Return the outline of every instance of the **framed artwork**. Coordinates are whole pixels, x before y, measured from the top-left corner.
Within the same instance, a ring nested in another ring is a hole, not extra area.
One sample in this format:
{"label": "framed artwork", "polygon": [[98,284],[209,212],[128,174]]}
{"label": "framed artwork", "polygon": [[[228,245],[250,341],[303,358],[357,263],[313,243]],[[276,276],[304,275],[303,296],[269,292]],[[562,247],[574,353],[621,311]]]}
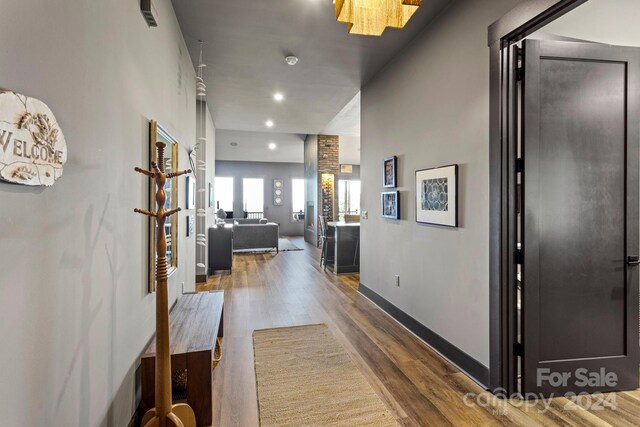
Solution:
{"label": "framed artwork", "polygon": [[186,176],[186,210],[195,209],[196,204],[195,195],[196,195],[195,186],[196,183],[194,178],[191,176]]}
{"label": "framed artwork", "polygon": [[386,218],[395,219],[400,219],[400,191],[391,191],[389,192],[383,192],[381,195],[382,213],[382,217]]}
{"label": "framed artwork", "polygon": [[190,237],[194,234],[195,226],[195,219],[194,215],[187,215],[186,219],[187,223],[186,230],[186,237]]}
{"label": "framed artwork", "polygon": [[458,190],[458,164],[441,167],[416,171],[416,222],[439,225],[451,227],[458,227],[458,202],[457,198]]}
{"label": "framed artwork", "polygon": [[397,157],[395,156],[384,159],[384,167],[383,186],[386,188],[395,188],[397,185]]}
{"label": "framed artwork", "polygon": [[208,203],[208,207],[212,207],[214,202],[213,199],[214,198],[213,185],[211,182],[209,182],[208,187],[209,199]]}
{"label": "framed artwork", "polygon": [[284,181],[281,179],[274,179],[273,183],[274,189],[273,198],[273,202],[274,206],[281,206],[285,203],[283,203],[284,195]]}

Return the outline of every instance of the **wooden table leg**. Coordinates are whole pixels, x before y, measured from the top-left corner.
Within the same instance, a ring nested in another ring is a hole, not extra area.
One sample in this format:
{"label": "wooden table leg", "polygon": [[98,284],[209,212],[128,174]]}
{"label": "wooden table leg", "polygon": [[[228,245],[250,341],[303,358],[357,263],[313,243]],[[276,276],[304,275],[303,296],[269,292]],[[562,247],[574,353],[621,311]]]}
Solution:
{"label": "wooden table leg", "polygon": [[155,407],[155,356],[150,358],[143,358],[141,362],[141,404],[141,413],[143,414]]}
{"label": "wooden table leg", "polygon": [[187,402],[194,412],[196,416],[197,426],[200,427],[210,426],[212,423],[212,365],[213,355],[212,351],[206,351],[196,352],[187,354]]}
{"label": "wooden table leg", "polygon": [[218,337],[223,337],[224,321],[224,308],[221,312],[220,318],[220,322],[218,332]]}

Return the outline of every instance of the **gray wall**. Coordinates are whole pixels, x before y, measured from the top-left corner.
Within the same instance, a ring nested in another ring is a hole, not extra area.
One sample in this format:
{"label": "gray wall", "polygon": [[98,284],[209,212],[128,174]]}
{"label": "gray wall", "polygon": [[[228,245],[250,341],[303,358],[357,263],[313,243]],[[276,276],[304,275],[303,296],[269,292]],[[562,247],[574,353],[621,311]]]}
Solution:
{"label": "gray wall", "polygon": [[[187,147],[195,144],[195,73],[169,0],[155,0],[160,27],[149,30],[140,13],[139,1],[24,0],[3,2],[2,14],[6,18],[0,28],[0,87],[39,98],[51,107],[65,135],[69,154],[63,177],[51,188],[34,188],[0,183],[0,335],[3,339],[0,354],[0,412],[3,426],[126,426],[134,410],[134,373],[140,354],[155,330],[155,296],[147,293],[148,219],[132,212],[135,207],[148,207],[147,179],[133,171],[134,166],[148,165],[149,119],[157,119],[180,143],[180,168],[188,168]],[[194,283],[195,240],[185,238],[185,212],[180,212],[179,270],[170,277],[170,300],[176,300],[182,284]],[[184,179],[180,179],[180,206],[184,207]]]}
{"label": "gray wall", "polygon": [[317,228],[315,226],[318,219],[318,139],[317,135],[308,135],[304,143],[304,167],[305,189],[305,205],[312,202],[314,207],[311,218],[306,218],[307,222],[312,221],[314,228],[305,228],[304,232],[305,240],[309,243],[314,245],[318,244]]}
{"label": "gray wall", "polygon": [[345,173],[339,173],[338,176],[338,180],[359,180],[360,178],[360,165],[352,165],[352,172],[351,174]]}
{"label": "gray wall", "polygon": [[[369,219],[362,222],[361,282],[486,366],[489,362],[489,53],[487,46],[487,27],[516,4],[515,0],[460,0],[455,2],[366,86],[362,90],[362,143],[361,147],[362,209],[369,211]],[[453,164],[460,164],[459,197],[460,228],[453,229],[415,223],[415,170]],[[382,166],[383,158],[398,155],[402,221],[381,219]],[[395,274],[400,276],[401,287],[394,287]]]}
{"label": "gray wall", "polygon": [[[264,178],[264,199],[265,207],[264,216],[272,222],[280,223],[279,231],[281,236],[288,235],[303,235],[303,222],[291,222],[292,205],[291,178],[304,179],[304,167],[302,163],[247,162],[240,161],[216,161],[216,175],[222,177],[234,177],[234,207],[235,217],[241,217],[243,210],[243,197],[242,178]],[[284,206],[273,206],[273,179],[284,179]]]}

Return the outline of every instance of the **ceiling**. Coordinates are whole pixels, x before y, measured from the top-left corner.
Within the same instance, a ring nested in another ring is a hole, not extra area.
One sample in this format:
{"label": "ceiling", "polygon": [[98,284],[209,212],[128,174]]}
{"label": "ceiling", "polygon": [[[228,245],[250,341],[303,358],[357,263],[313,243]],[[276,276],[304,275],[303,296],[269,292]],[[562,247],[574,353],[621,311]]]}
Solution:
{"label": "ceiling", "polygon": [[360,125],[361,103],[361,97],[359,91],[354,98],[346,104],[328,124],[325,128],[322,129],[321,134],[347,136],[360,136]]}
{"label": "ceiling", "polygon": [[[637,22],[640,11],[640,0],[590,0],[542,28],[539,33],[544,34],[550,34],[600,43],[624,46],[640,46],[640,26]],[[531,36],[536,37],[536,32]]]}
{"label": "ceiling", "polygon": [[[233,131],[227,130],[216,130],[216,160],[252,161],[267,162],[281,162],[302,163],[304,158],[304,142],[306,135],[284,133],[266,132]],[[269,149],[269,143],[276,143],[276,150]],[[237,146],[232,146],[231,143],[237,143]]]}
{"label": "ceiling", "polygon": [[[451,0],[426,0],[403,30],[387,29],[382,37],[372,37],[349,35],[345,24],[336,22],[333,0],[171,0],[195,64],[199,56],[199,39],[204,41],[203,60],[207,65],[204,78],[207,85],[207,100],[217,129],[302,134],[316,134],[325,129],[336,115],[358,94],[362,85],[395,56],[397,52],[446,6]],[[288,66],[283,59],[291,53],[300,58],[296,66]],[[280,103],[275,102],[272,95],[277,92],[284,93],[285,99]],[[353,132],[354,122],[344,121],[345,132]],[[266,120],[274,120],[275,126],[267,131]],[[333,133],[340,134],[342,130],[339,126],[332,126]]]}
{"label": "ceiling", "polygon": [[[304,142],[306,135],[284,133],[223,130],[216,130],[216,160],[270,162],[304,163]],[[360,165],[360,136],[341,136],[339,148],[339,163]],[[275,149],[269,149],[270,142],[275,144]]]}

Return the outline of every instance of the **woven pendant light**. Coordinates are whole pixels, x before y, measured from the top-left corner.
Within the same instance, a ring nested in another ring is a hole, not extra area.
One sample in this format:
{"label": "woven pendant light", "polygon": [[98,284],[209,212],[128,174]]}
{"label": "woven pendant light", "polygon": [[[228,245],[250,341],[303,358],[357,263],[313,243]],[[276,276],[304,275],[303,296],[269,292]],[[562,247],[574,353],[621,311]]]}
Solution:
{"label": "woven pendant light", "polygon": [[347,23],[349,34],[355,34],[377,36],[381,36],[384,31],[387,27],[399,28],[403,28],[421,5],[422,0],[335,0],[336,17],[337,21]]}

